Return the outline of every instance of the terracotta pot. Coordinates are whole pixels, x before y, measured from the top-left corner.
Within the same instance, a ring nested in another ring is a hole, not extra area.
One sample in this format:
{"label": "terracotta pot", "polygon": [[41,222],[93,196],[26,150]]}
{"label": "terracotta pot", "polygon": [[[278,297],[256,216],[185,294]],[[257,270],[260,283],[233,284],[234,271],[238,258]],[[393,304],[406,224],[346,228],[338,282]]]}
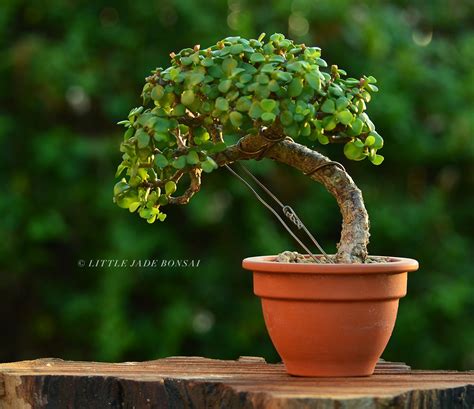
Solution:
{"label": "terracotta pot", "polygon": [[391,257],[389,263],[358,264],[274,263],[275,256],[248,257],[243,262],[243,267],[254,272],[254,293],[261,298],[263,313],[268,332],[275,347],[282,359],[289,374],[301,376],[367,376],[373,373],[376,363],[386,346],[394,327],[400,298],[406,296],[407,282],[407,272],[418,270],[418,262],[412,259]]}

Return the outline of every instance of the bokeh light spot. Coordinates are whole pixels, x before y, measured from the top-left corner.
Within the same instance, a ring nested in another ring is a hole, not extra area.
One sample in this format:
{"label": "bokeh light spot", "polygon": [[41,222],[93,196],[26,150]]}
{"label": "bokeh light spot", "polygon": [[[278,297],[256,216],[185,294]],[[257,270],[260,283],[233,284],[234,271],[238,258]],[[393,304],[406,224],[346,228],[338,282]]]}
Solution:
{"label": "bokeh light spot", "polygon": [[423,47],[427,46],[431,43],[432,39],[433,33],[432,31],[424,32],[414,31],[412,34],[412,38],[414,43],[418,46]]}
{"label": "bokeh light spot", "polygon": [[90,110],[91,103],[90,98],[81,86],[73,85],[68,88],[65,96],[66,100],[72,109],[75,113],[80,115],[84,114]]}
{"label": "bokeh light spot", "polygon": [[307,34],[309,30],[309,23],[303,14],[296,12],[291,14],[288,21],[289,31],[290,35],[297,37],[303,36]]}

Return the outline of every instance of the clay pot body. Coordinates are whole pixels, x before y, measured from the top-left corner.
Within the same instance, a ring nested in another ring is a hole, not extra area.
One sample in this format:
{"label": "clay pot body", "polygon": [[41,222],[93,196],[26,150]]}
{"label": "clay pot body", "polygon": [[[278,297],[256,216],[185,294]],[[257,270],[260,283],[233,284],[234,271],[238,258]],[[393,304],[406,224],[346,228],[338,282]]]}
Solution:
{"label": "clay pot body", "polygon": [[407,282],[407,272],[418,270],[418,262],[411,259],[391,257],[389,263],[355,264],[277,263],[274,256],[249,257],[243,261],[243,268],[253,271],[254,283],[254,293],[261,298],[263,313],[268,332],[275,347],[282,359],[289,374],[301,376],[367,376],[372,374],[376,364],[387,344],[394,327],[400,298],[406,296]]}

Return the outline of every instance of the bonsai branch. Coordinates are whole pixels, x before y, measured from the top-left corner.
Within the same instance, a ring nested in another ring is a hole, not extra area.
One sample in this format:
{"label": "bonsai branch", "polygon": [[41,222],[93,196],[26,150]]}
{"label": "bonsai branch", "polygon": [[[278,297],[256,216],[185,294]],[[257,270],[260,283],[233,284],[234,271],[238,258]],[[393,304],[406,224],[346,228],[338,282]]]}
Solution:
{"label": "bonsai branch", "polygon": [[[162,180],[158,179],[154,181],[145,181],[141,182],[139,186],[143,187],[148,188],[148,187],[155,188],[159,187],[160,188],[164,187],[167,181],[173,181],[177,184],[181,178],[186,172],[184,169],[179,169],[181,170],[176,171],[170,178]],[[189,172],[190,174],[194,169],[194,168]]]}
{"label": "bonsai branch", "polygon": [[181,196],[173,197],[169,197],[169,204],[179,204],[181,205],[188,204],[193,195],[200,190],[201,184],[201,169],[197,168],[192,168],[188,173],[190,177],[190,184],[188,188]]}
{"label": "bonsai branch", "polygon": [[[336,261],[340,263],[357,263],[364,262],[367,256],[367,245],[369,241],[369,222],[361,192],[347,172],[337,166],[328,166],[332,161],[320,153],[295,142],[290,138],[281,139],[280,135],[272,129],[266,129],[259,135],[248,135],[242,138],[239,143],[231,146],[214,157],[219,166],[240,160],[257,159],[264,157],[292,166],[319,183],[323,184],[328,191],[336,198],[342,215],[342,226],[341,237],[337,247]],[[269,140],[275,141],[273,144]]]}

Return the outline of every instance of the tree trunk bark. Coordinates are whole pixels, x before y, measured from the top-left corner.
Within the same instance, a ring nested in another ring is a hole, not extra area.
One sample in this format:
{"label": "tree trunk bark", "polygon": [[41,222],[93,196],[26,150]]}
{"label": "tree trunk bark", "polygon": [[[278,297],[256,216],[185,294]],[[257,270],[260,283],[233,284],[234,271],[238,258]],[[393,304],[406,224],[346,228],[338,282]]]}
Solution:
{"label": "tree trunk bark", "polygon": [[80,362],[64,361],[52,358],[0,364],[0,409],[60,409],[73,408],[104,409],[141,408],[254,409],[298,408],[302,409],[343,408],[399,409],[474,408],[474,373],[450,371],[413,371],[404,364],[379,361],[373,376],[357,378],[305,378],[288,376],[282,364],[267,364],[263,358],[253,357],[242,357],[237,361],[222,361],[196,357],[173,357],[154,361],[117,363]]}
{"label": "tree trunk bark", "polygon": [[238,144],[230,146],[223,152],[216,155],[215,159],[220,166],[240,160],[251,159],[260,159],[264,157],[289,165],[299,170],[324,186],[336,199],[342,215],[342,229],[335,262],[341,263],[359,263],[364,262],[367,256],[367,247],[369,240],[369,220],[361,192],[347,172],[338,166],[332,164],[330,159],[319,153],[293,141],[289,138],[282,139],[268,130],[261,135],[248,135],[242,138]]}

